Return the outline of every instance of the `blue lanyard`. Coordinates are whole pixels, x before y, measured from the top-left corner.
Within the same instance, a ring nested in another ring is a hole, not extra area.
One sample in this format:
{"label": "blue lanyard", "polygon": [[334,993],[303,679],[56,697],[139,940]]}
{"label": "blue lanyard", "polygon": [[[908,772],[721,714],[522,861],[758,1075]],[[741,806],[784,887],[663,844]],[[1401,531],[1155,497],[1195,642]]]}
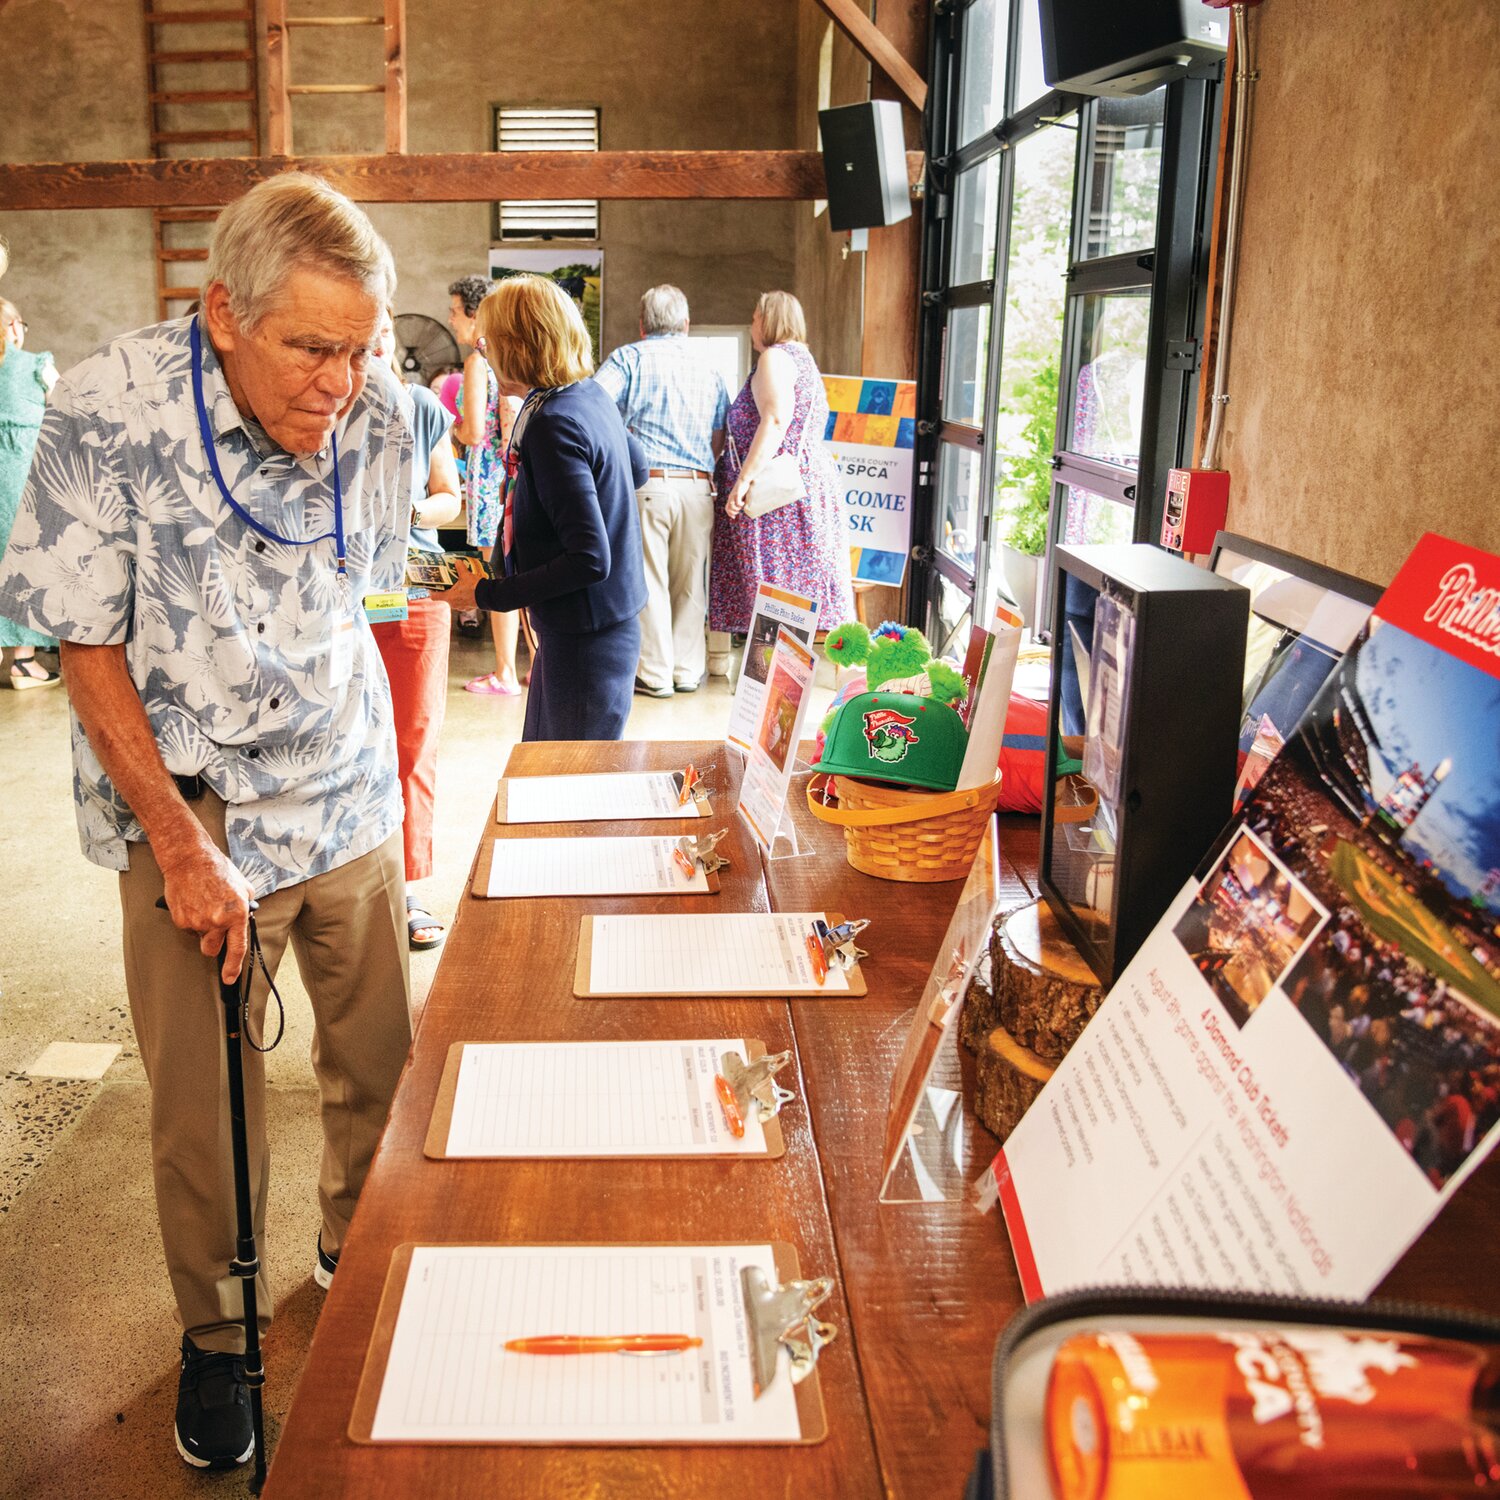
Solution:
{"label": "blue lanyard", "polygon": [[345,540],[336,435],[330,434],[332,449],[332,477],[334,504],[334,531],[306,539],[294,539],[283,536],[258,521],[235,500],[224,480],[217,457],[215,443],[205,404],[202,373],[202,340],[199,320],[195,316],[190,331],[193,389],[200,433],[205,449],[210,470],[222,497],[231,510],[254,531],[279,544],[290,546],[311,546],[331,538],[335,540],[337,573],[340,578],[347,577]]}

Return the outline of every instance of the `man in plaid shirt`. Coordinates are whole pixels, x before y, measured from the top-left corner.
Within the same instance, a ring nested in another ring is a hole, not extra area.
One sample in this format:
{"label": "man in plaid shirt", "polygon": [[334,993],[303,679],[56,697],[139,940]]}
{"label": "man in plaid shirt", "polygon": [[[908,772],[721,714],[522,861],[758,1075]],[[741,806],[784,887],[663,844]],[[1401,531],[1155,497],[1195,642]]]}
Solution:
{"label": "man in plaid shirt", "polygon": [[722,377],[689,340],[689,308],[683,292],[673,285],[650,288],[641,298],[640,341],[615,349],[593,376],[617,405],[624,421],[646,452],[651,474],[638,494],[648,599],[641,616],[641,655],[635,691],[661,699],[698,689],[706,674],[707,579],[713,528],[712,471],[722,443],[729,398]]}

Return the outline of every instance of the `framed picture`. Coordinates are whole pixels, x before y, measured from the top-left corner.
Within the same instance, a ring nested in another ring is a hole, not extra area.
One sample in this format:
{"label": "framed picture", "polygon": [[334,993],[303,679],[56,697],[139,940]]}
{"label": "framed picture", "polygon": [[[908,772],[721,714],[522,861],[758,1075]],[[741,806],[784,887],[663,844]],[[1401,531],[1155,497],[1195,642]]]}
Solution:
{"label": "framed picture", "polygon": [[1350,649],[1382,593],[1378,586],[1246,537],[1222,531],[1216,537],[1211,559],[1211,571],[1248,589],[1251,597],[1234,808],[1238,811],[1341,657]]}
{"label": "framed picture", "polygon": [[602,357],[602,249],[581,247],[562,249],[522,249],[503,245],[491,248],[488,257],[489,277],[495,281],[522,274],[540,275],[554,281],[578,304],[590,336],[596,366]]}

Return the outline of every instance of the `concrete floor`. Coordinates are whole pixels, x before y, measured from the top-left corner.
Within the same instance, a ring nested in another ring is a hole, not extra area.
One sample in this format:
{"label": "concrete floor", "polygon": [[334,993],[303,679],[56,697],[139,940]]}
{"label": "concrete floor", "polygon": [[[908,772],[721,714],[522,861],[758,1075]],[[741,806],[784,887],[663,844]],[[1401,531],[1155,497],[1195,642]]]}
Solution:
{"label": "concrete floor", "polygon": [[[116,876],[83,860],[73,824],[65,692],[61,689],[0,696],[0,960],[0,1327],[0,1497],[153,1497],[248,1494],[248,1469],[211,1477],[188,1470],[172,1443],[179,1337],[158,1240],[148,1156],[148,1091],[130,1027],[121,970]],[[267,1061],[273,1178],[264,1253],[274,1265],[279,1296],[266,1350],[268,1427],[272,1441],[292,1395],[322,1298],[310,1275],[318,1218],[315,1191],[319,1145],[307,999],[288,961],[279,984],[287,1003],[286,1037]],[[523,701],[466,695],[461,685],[493,663],[488,643],[455,638],[439,773],[434,877],[418,888],[440,918],[455,909],[501,768],[522,727]],[[629,738],[720,739],[727,721],[730,693],[724,679],[712,678],[698,693],[661,701],[637,697],[627,731]],[[31,1077],[27,1071],[50,1043],[116,1044],[120,1052],[98,1080]],[[423,1001],[441,954],[412,955],[413,999]]]}

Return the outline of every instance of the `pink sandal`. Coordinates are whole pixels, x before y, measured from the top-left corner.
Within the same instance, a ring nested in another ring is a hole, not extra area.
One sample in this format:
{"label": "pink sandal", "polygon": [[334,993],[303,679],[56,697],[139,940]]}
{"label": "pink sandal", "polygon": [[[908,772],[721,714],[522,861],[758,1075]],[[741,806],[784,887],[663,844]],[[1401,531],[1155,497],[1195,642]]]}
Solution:
{"label": "pink sandal", "polygon": [[520,686],[507,686],[493,673],[474,678],[465,684],[465,691],[477,694],[499,696],[518,696],[521,690]]}

